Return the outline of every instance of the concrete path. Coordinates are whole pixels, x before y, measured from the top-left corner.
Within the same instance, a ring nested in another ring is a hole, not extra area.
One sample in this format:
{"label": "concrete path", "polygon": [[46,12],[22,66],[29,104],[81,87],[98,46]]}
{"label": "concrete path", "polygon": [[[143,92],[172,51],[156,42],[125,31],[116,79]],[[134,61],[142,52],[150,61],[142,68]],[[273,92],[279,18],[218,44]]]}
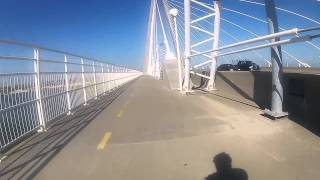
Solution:
{"label": "concrete path", "polygon": [[[221,152],[226,152],[231,156],[233,167],[240,168],[245,171],[250,179],[259,180],[299,180],[313,180],[320,177],[320,138],[312,134],[308,131],[286,119],[275,122],[260,115],[261,111],[251,103],[231,100],[220,96],[215,96],[196,92],[195,95],[185,96],[169,89],[166,82],[154,80],[148,77],[141,77],[127,88],[123,93],[108,106],[97,109],[105,109],[83,127],[69,142],[59,146],[55,145],[58,149],[51,158],[45,158],[43,163],[34,165],[27,162],[17,167],[32,166],[29,170],[20,171],[9,177],[13,179],[33,178],[40,180],[74,179],[93,180],[162,180],[166,179],[181,180],[188,180],[203,179],[216,171],[211,159]],[[2,165],[2,172],[13,172],[17,168],[9,169]],[[34,171],[33,166],[40,167]],[[11,173],[1,173],[6,175]]]}

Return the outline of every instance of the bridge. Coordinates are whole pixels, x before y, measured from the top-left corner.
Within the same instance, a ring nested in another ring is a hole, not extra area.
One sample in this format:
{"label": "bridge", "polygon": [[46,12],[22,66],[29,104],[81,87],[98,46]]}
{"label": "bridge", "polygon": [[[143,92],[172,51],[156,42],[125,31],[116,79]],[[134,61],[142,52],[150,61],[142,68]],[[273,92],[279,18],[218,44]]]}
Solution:
{"label": "bridge", "polygon": [[[319,97],[320,16],[314,17],[285,6],[289,4],[268,0],[262,1],[238,0],[231,3],[226,0],[151,0],[148,21],[145,50],[144,69],[140,70],[110,63],[103,60],[25,42],[0,39],[1,52],[0,59],[1,66],[15,67],[1,70],[0,75],[0,158],[0,179],[112,179],[116,180],[135,179],[257,179],[316,179],[320,174],[320,148]],[[243,71],[235,64],[248,61],[252,63],[248,71]],[[222,71],[218,66],[229,64],[236,68],[231,71]],[[303,2],[307,8],[319,2]],[[292,2],[293,6],[298,9],[302,2]],[[260,69],[253,69],[254,65]]]}

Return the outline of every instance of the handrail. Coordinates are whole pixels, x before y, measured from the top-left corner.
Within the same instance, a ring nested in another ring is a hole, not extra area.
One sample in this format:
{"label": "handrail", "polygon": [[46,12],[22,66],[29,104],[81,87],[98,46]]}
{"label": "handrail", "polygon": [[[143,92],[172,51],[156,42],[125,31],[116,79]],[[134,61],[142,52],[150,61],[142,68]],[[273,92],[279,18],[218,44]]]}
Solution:
{"label": "handrail", "polygon": [[[1,44],[11,44],[33,49],[33,57],[17,56],[15,51],[14,56],[2,55],[0,51],[0,62],[13,63],[12,66],[16,66],[16,60],[25,62],[33,66],[33,71],[19,72],[14,71],[13,68],[7,68],[12,72],[0,72],[0,153],[31,132],[45,132],[47,129],[47,123],[52,122],[64,114],[71,115],[73,110],[82,105],[86,105],[89,101],[93,101],[103,95],[118,89],[123,85],[142,75],[140,71],[117,65],[101,61],[96,59],[78,55],[69,52],[53,49],[24,42],[7,40],[0,40]],[[55,53],[62,56],[61,60],[50,57],[40,57],[41,51],[46,51]],[[63,65],[63,69],[60,65],[50,67],[54,62]],[[47,66],[47,71],[42,67]]]}

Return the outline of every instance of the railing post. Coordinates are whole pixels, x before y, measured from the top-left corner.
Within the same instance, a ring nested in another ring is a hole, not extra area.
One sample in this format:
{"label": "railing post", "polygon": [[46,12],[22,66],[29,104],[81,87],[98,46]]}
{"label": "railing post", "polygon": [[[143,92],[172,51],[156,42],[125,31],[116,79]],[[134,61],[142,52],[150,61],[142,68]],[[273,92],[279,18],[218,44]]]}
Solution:
{"label": "railing post", "polygon": [[84,105],[87,105],[87,101],[86,86],[85,76],[84,73],[85,73],[84,70],[84,61],[82,57],[81,60],[81,69],[82,81],[83,95],[84,101]]}
{"label": "railing post", "polygon": [[119,81],[120,73],[120,69],[121,68],[117,67],[117,75],[116,82],[118,88],[119,86]]}
{"label": "railing post", "polygon": [[[213,49],[217,49],[219,45],[220,27],[220,20],[221,8],[221,4],[220,0],[214,0],[214,8],[215,12],[214,19],[214,34],[213,39],[214,37],[213,44]],[[207,89],[210,90],[216,90],[215,78],[216,74],[217,64],[217,58],[218,52],[212,52],[212,58],[210,72],[210,79],[208,83]]]}
{"label": "railing post", "polygon": [[70,94],[69,84],[68,73],[68,60],[66,55],[64,55],[64,69],[65,73],[64,71],[65,77],[66,93],[67,99],[68,113],[66,114],[70,115],[71,113],[71,109]]}
{"label": "railing post", "polygon": [[118,74],[118,67],[116,66],[114,67],[115,73],[115,78],[114,76],[115,81],[114,79],[115,84],[115,88],[119,87],[118,86],[117,82]]}
{"label": "railing post", "polygon": [[114,89],[115,82],[114,81],[114,65],[111,65],[111,73],[112,85],[112,89]]}
{"label": "railing post", "polygon": [[101,63],[101,67],[102,71],[101,69],[102,77],[103,84],[102,82],[103,86],[103,94],[105,94],[106,90],[105,84],[105,80],[104,67],[103,63]]}
{"label": "railing post", "polygon": [[183,88],[183,92],[187,93],[190,92],[190,62],[191,46],[190,42],[191,38],[191,9],[190,4],[191,4],[190,0],[184,0],[184,11],[185,29],[185,71]]}
{"label": "railing post", "polygon": [[97,89],[96,74],[95,66],[95,62],[93,59],[92,64],[94,76],[94,86],[95,94],[95,98],[96,100],[98,96]]}
{"label": "railing post", "polygon": [[46,131],[46,124],[44,119],[44,115],[42,103],[41,83],[40,66],[40,58],[39,49],[34,49],[34,64],[35,82],[35,93],[37,101],[36,100],[38,118],[40,127],[41,128],[37,131],[40,132]]}
{"label": "railing post", "polygon": [[111,80],[110,75],[110,66],[111,65],[107,64],[107,74],[108,88],[108,92],[112,91],[111,90],[111,83],[110,78]]}
{"label": "railing post", "polygon": [[115,88],[117,88],[117,84],[118,72],[118,67],[116,66],[114,66],[114,84]]}

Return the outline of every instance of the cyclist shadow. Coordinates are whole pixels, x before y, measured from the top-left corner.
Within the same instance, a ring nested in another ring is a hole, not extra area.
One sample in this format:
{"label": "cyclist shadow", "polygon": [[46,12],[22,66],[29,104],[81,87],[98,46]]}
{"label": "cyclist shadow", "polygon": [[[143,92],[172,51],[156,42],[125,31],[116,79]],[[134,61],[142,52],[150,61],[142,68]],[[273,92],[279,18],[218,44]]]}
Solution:
{"label": "cyclist shadow", "polygon": [[214,173],[209,175],[204,179],[207,180],[248,180],[248,175],[246,171],[242,169],[238,168],[232,168],[232,160],[229,154],[228,154],[224,152],[217,154],[213,159],[213,164],[214,162],[217,171]]}

